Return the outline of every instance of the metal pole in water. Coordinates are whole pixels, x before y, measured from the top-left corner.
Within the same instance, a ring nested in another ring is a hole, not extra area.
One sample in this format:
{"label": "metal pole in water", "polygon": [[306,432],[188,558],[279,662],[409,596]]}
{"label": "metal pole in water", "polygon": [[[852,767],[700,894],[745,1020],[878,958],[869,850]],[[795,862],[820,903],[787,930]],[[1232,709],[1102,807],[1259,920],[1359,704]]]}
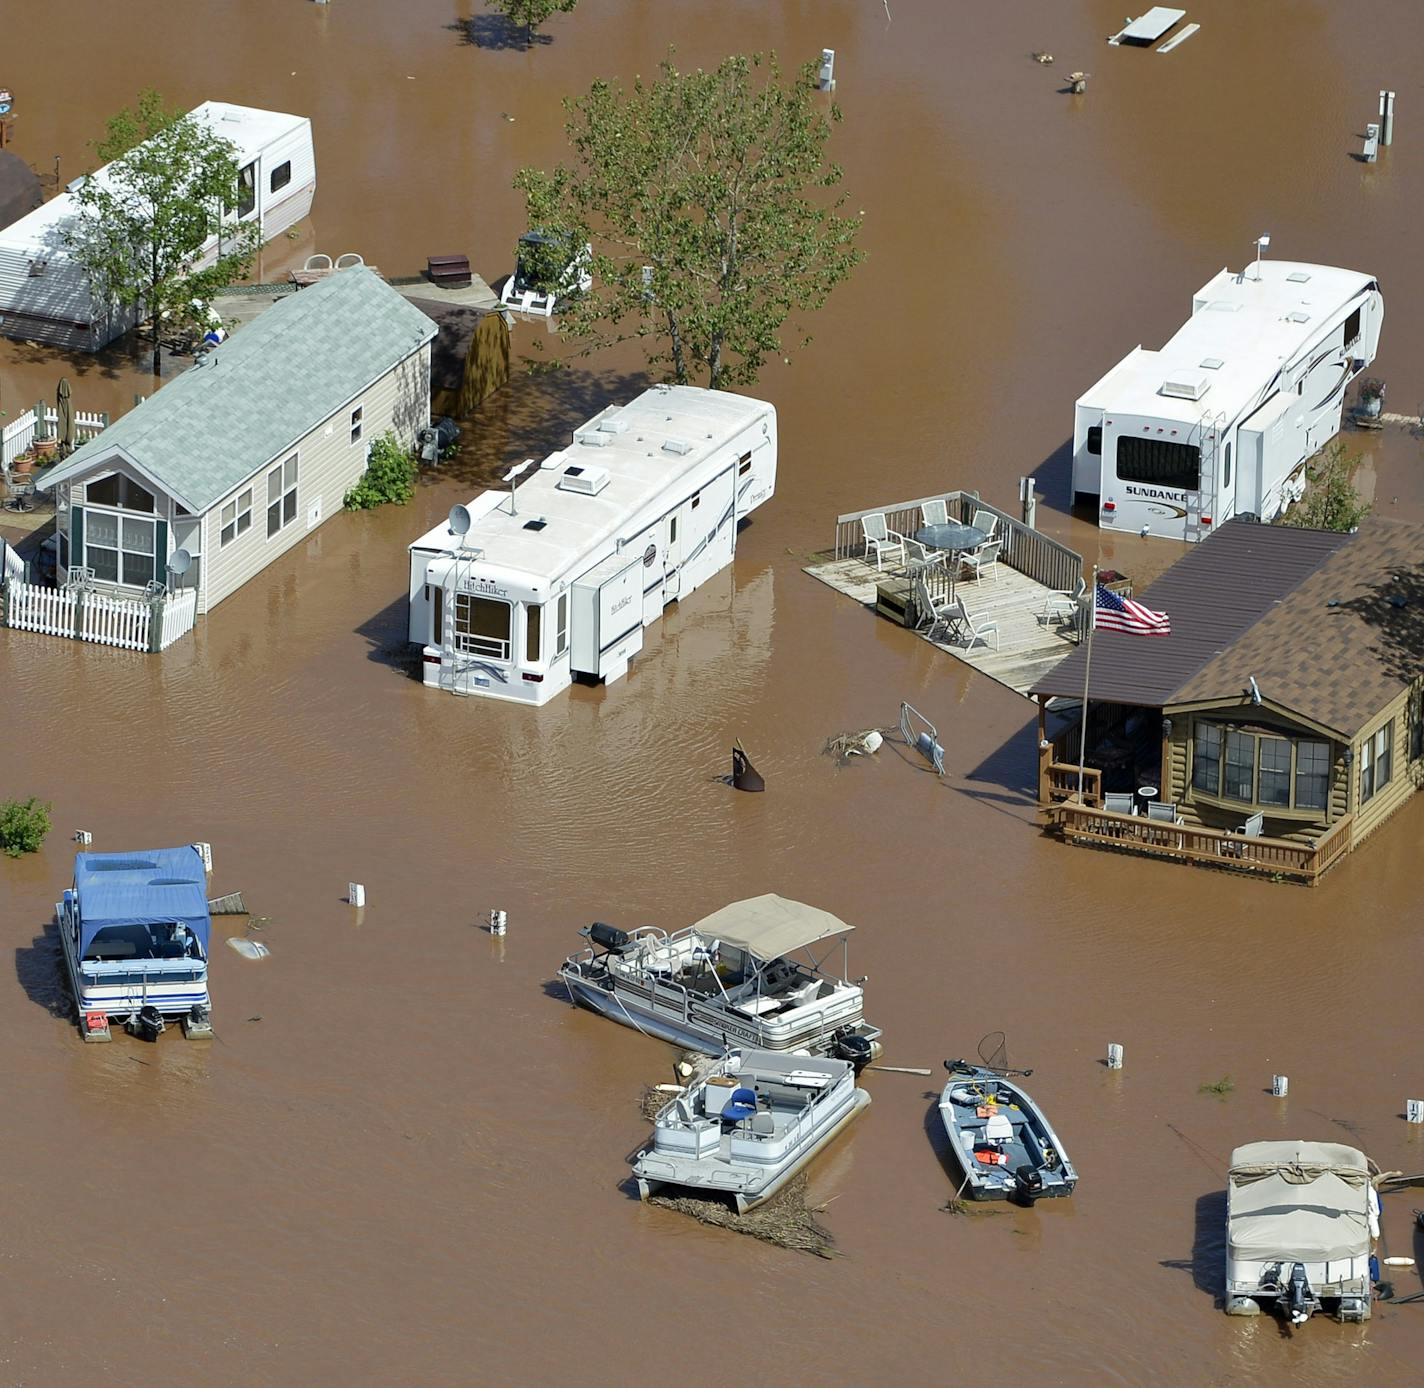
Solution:
{"label": "metal pole in water", "polygon": [[491,909],[489,915],[489,929],[491,934],[497,936],[505,936],[507,929],[507,912],[500,909]]}
{"label": "metal pole in water", "polygon": [[1424,1124],[1424,1100],[1412,1099],[1406,1101],[1406,1120],[1411,1123],[1418,1124]]}
{"label": "metal pole in water", "polygon": [[1272,1096],[1278,1098],[1284,1098],[1288,1096],[1289,1081],[1287,1076],[1281,1075],[1273,1075],[1271,1089]]}
{"label": "metal pole in water", "polygon": [[1386,146],[1391,145],[1392,141],[1395,95],[1393,91],[1381,92],[1382,103],[1381,118],[1381,143]]}
{"label": "metal pole in water", "polygon": [[1030,529],[1036,529],[1036,510],[1037,500],[1035,490],[1036,483],[1034,477],[1026,477],[1021,479],[1020,486],[1020,497],[1022,505],[1022,521]]}
{"label": "metal pole in water", "polygon": [[365,904],[365,889],[363,884],[352,882],[348,884],[348,904],[361,909]]}
{"label": "metal pole in water", "polygon": [[1377,123],[1369,123],[1366,128],[1366,135],[1363,152],[1364,161],[1372,164],[1376,162],[1379,142],[1380,128]]}
{"label": "metal pole in water", "polygon": [[822,49],[817,84],[818,90],[832,92],[836,89],[836,81],[834,75],[835,51],[831,49]]}
{"label": "metal pole in water", "polygon": [[1107,1048],[1107,1065],[1109,1069],[1118,1070],[1123,1069],[1124,1051],[1123,1045],[1116,1043],[1110,1043]]}
{"label": "metal pole in water", "polygon": [[1096,590],[1099,570],[1095,564],[1087,595],[1089,600],[1087,645],[1080,731],[1080,749],[1077,788],[1077,798],[1080,805],[1084,805],[1084,787],[1089,688],[1093,635],[1096,623]]}

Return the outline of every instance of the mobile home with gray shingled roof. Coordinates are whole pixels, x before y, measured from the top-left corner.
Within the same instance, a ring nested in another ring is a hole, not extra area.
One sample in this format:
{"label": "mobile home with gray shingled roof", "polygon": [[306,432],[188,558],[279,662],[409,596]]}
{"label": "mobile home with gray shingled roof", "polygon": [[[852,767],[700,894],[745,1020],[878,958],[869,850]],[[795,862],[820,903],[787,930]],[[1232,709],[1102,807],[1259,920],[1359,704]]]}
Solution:
{"label": "mobile home with gray shingled roof", "polygon": [[356,266],[283,300],[73,454],[39,484],[57,493],[60,582],[84,571],[99,590],[129,596],[170,575],[174,553],[183,549],[193,561],[173,585],[196,588],[198,613],[210,611],[340,509],[346,494],[365,471],[370,443],[390,431],[405,448],[429,422],[430,344],[438,329],[368,268]]}

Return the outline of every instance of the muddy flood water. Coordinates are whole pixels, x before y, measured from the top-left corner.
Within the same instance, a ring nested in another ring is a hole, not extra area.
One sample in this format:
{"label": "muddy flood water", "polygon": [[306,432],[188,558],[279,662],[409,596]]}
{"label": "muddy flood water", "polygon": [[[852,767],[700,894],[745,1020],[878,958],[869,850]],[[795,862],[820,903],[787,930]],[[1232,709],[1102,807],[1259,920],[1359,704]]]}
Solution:
{"label": "muddy flood water", "polygon": [[[1269,230],[1273,254],[1373,271],[1387,299],[1379,371],[1398,411],[1424,401],[1424,95],[1418,75],[1424,6],[1195,0],[1200,32],[1170,55],[1107,46],[1122,0],[993,5],[881,0],[586,1],[525,53],[477,6],[433,0],[207,0],[200,5],[6,2],[0,80],[16,92],[15,150],[42,172],[77,173],[104,117],[150,83],[187,108],[211,97],[311,115],[320,174],[311,223],[264,257],[270,279],[311,251],[357,251],[390,275],[458,250],[490,281],[507,272],[521,217],[513,170],[560,157],[560,96],[653,67],[671,42],[686,66],[766,47],[793,63],[834,46],[844,119],[832,139],[869,256],[813,323],[814,343],[761,378],[781,417],[779,492],[741,536],[735,566],[664,617],[627,680],[529,710],[452,698],[414,683],[403,646],[407,545],[494,467],[550,448],[594,410],[641,387],[636,358],[613,352],[555,376],[521,376],[471,422],[467,455],[403,509],[333,518],[160,658],[0,631],[0,793],[53,800],[56,827],[41,854],[0,866],[0,928],[14,964],[0,975],[5,1211],[0,1247],[0,1383],[406,1384],[822,1383],[1409,1384],[1421,1379],[1424,1304],[1381,1308],[1366,1327],[1231,1320],[1219,1311],[1225,1161],[1238,1142],[1293,1136],[1358,1143],[1386,1169],[1424,1172],[1424,1130],[1401,1121],[1404,1099],[1422,1094],[1419,796],[1313,891],[1064,846],[1037,831],[1030,704],[803,575],[840,513],[959,486],[1011,507],[1020,475],[1040,478],[1043,529],[1141,579],[1173,562],[1176,546],[1100,534],[1065,514],[1073,399],[1134,344],[1159,345],[1184,319],[1194,290]],[[841,1257],[817,1261],[638,1204],[624,1161],[646,1139],[639,1089],[670,1077],[668,1048],[573,1007],[551,980],[587,921],[677,926],[764,890],[819,904],[856,925],[850,952],[893,1065],[934,1066],[1002,1027],[1082,1172],[1072,1201],[956,1217],[928,1079],[868,1072],[871,1110],[810,1169]],[[70,879],[75,828],[102,850],[210,840],[216,890],[245,892],[272,956],[250,963],[214,943],[215,1042],[84,1046],[67,1020],[52,906]],[[0,359],[5,407],[49,395],[64,371],[80,408],[124,409],[146,380],[122,354],[66,361],[7,343]],[[830,734],[892,723],[904,697],[938,723],[949,751],[943,782],[892,747],[841,770],[820,749]],[[1350,438],[1381,513],[1424,520],[1422,445],[1402,429]],[[1382,85],[1399,91],[1396,144],[1371,168],[1351,158]],[[1385,1200],[1386,1251],[1424,1257],[1406,1193]],[[739,736],[768,780],[764,796],[737,795],[719,780]],[[534,356],[544,325],[518,325],[515,355]],[[488,907],[510,912],[502,941],[477,928]],[[1072,68],[1093,73],[1085,97],[1060,93]],[[1107,1042],[1126,1046],[1124,1070],[1103,1068]],[[350,879],[367,885],[363,912],[343,902]],[[1266,1093],[1273,1071],[1292,1079],[1287,1102]]]}

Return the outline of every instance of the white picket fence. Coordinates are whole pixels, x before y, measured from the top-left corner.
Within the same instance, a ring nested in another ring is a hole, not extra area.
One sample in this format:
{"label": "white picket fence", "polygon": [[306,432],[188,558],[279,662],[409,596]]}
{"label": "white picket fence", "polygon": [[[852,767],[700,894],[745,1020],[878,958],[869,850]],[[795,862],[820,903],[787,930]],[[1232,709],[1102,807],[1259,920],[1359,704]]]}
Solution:
{"label": "white picket fence", "polygon": [[[59,420],[57,408],[48,406],[43,409],[43,421],[41,425],[34,407],[0,428],[0,465],[6,466],[32,446],[37,434],[44,439],[57,437]],[[81,444],[101,432],[109,422],[108,414],[103,413],[75,411],[75,437]]]}
{"label": "white picket fence", "polygon": [[[157,648],[162,651],[193,629],[196,611],[196,591],[191,589],[154,601],[114,597],[89,591],[82,594],[74,588],[58,589],[14,581],[7,584],[6,603],[7,624],[13,628],[70,637],[131,650],[150,651],[153,621],[159,622]],[[82,610],[75,616],[82,599]]]}

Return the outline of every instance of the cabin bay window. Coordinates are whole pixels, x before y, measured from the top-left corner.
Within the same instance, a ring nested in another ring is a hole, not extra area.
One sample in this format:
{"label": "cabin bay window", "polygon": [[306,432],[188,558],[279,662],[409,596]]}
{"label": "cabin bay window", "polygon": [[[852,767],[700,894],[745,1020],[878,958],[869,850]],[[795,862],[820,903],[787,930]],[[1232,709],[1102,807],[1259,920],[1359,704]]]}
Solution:
{"label": "cabin bay window", "polygon": [[1361,766],[1360,800],[1362,804],[1368,801],[1388,784],[1392,775],[1392,722],[1386,724],[1362,743],[1360,760]]}
{"label": "cabin bay window", "polygon": [[269,472],[267,480],[267,538],[271,538],[296,518],[298,457],[294,454]]}
{"label": "cabin bay window", "polygon": [[85,535],[85,564],[92,570],[96,580],[141,588],[154,578],[155,523],[151,520],[126,517],[91,510],[86,512]]}
{"label": "cabin bay window", "polygon": [[1163,440],[1154,437],[1123,435],[1117,439],[1116,468],[1119,480],[1181,491],[1195,491],[1200,489],[1200,447]]}
{"label": "cabin bay window", "polygon": [[456,650],[469,654],[485,656],[504,661],[510,658],[513,607],[509,602],[467,593],[456,593],[453,616],[453,643]]}
{"label": "cabin bay window", "polygon": [[1265,729],[1237,728],[1199,720],[1194,727],[1191,786],[1208,797],[1257,806],[1266,811],[1324,812],[1328,803],[1331,762],[1331,743],[1319,740],[1285,737]]}
{"label": "cabin bay window", "polygon": [[221,524],[220,539],[220,547],[225,547],[250,528],[252,519],[253,499],[253,489],[247,489],[236,498],[223,506],[220,515]]}

